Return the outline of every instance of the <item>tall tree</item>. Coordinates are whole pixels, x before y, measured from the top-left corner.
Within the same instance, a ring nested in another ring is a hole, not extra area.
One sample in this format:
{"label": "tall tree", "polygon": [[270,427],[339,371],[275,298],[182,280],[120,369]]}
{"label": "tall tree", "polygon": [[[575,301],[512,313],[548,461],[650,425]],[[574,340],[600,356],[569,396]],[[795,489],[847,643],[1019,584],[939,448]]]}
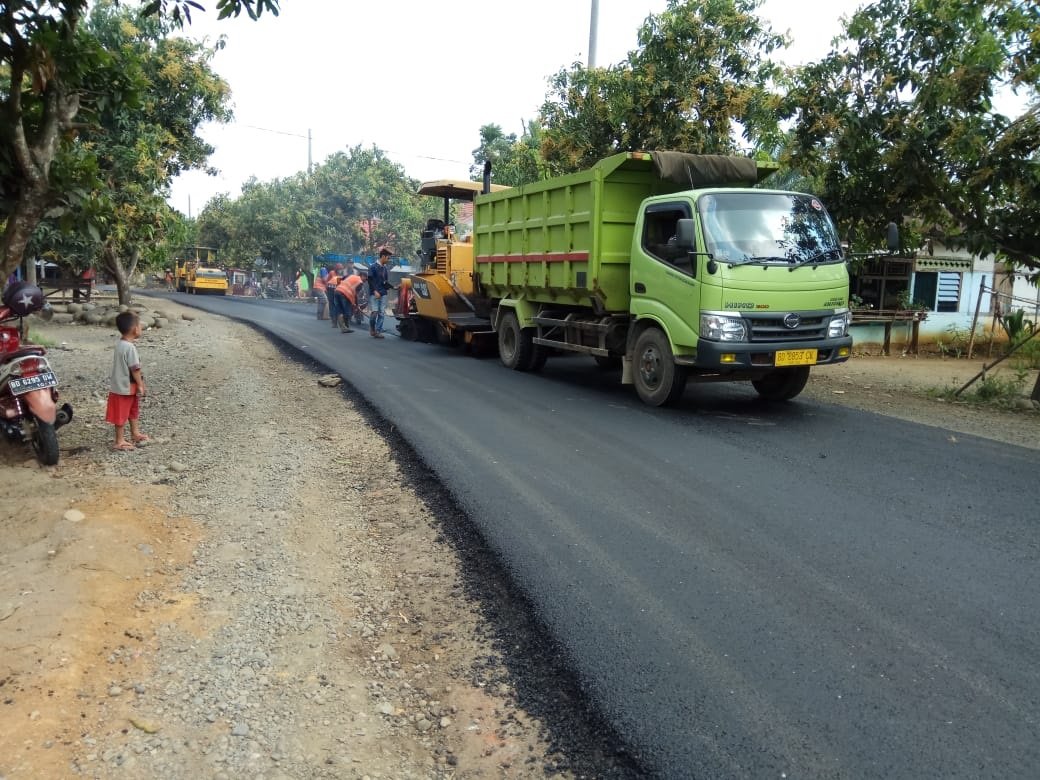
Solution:
{"label": "tall tree", "polygon": [[[1040,222],[1040,103],[1036,97],[1040,65],[1040,7],[1034,2],[1007,0],[880,0],[853,15],[837,48],[824,59],[801,70],[786,102],[796,121],[789,161],[798,169],[815,173],[845,235],[859,248],[873,247],[887,222],[908,219],[910,243],[922,232],[978,254],[994,253],[1026,267],[1040,270]],[[1006,117],[994,109],[994,94],[1003,87],[1031,97],[1032,106],[1019,117]]]}
{"label": "tall tree", "polygon": [[516,186],[546,178],[546,167],[540,156],[542,129],[537,121],[531,120],[526,123],[523,135],[518,139],[515,134],[506,134],[498,124],[483,125],[480,129],[480,146],[472,151],[474,163],[470,168],[470,176],[475,180],[482,178],[485,161],[490,161],[492,165],[492,178],[495,183],[510,186]]}
{"label": "tall tree", "polygon": [[[84,200],[53,206],[47,214],[97,240],[99,262],[115,280],[121,304],[129,302],[129,281],[142,257],[156,261],[155,250],[175,221],[164,197],[174,175],[186,169],[203,167],[212,149],[195,135],[203,121],[227,121],[229,88],[208,66],[215,51],[189,39],[168,37],[169,25],[161,19],[120,8],[110,0],[98,0],[77,35],[88,36],[106,54],[90,77],[98,86],[123,81],[127,86],[119,92],[134,99],[96,101],[71,146],[95,160],[95,185]],[[56,180],[67,170],[64,158],[59,157],[53,165]],[[68,168],[75,174],[80,165],[78,161]]]}
{"label": "tall tree", "polygon": [[218,248],[223,259],[251,269],[257,257],[264,259],[267,267],[289,274],[298,269],[309,272],[313,256],[328,253],[374,253],[382,246],[388,246],[398,254],[409,254],[424,219],[415,192],[419,183],[409,177],[379,149],[356,147],[332,155],[310,173],[272,182],[249,181],[237,199],[221,196],[208,203],[198,218],[200,242]]}
{"label": "tall tree", "polygon": [[361,244],[358,249],[373,254],[384,245],[397,253],[404,254],[417,240],[422,218],[415,193],[419,183],[406,175],[402,167],[388,158],[383,151],[375,147],[365,149],[359,145],[330,157],[324,164],[322,176],[333,177],[339,181],[339,193],[344,204],[349,204],[353,213],[345,214],[346,218],[360,229]]}
{"label": "tall tree", "polygon": [[550,81],[551,93],[541,109],[545,128],[541,151],[554,173],[573,171],[619,151],[666,149],[705,153],[727,153],[736,149],[731,130],[737,122],[749,144],[775,143],[779,136],[776,110],[780,100],[771,87],[782,71],[768,56],[786,45],[785,37],[774,33],[755,14],[763,0],[670,0],[666,11],[647,19],[638,33],[638,46],[623,63],[609,68],[588,69],[579,64],[556,74]]}
{"label": "tall tree", "polygon": [[[79,129],[77,115],[83,109],[133,97],[119,92],[126,84],[120,80],[96,90],[88,87],[105,53],[76,33],[90,4],[89,0],[8,0],[0,5],[0,209],[0,275],[5,276],[20,264],[26,245],[40,221],[57,200],[69,196],[68,183],[90,177],[90,158],[69,150]],[[255,19],[266,11],[277,16],[280,0],[215,0],[219,19],[244,13]],[[151,0],[136,4],[148,13],[171,18],[177,25],[190,20],[191,10],[202,7],[193,0]],[[52,165],[61,154],[83,161],[87,167],[83,172],[66,173],[64,181],[52,178]]]}

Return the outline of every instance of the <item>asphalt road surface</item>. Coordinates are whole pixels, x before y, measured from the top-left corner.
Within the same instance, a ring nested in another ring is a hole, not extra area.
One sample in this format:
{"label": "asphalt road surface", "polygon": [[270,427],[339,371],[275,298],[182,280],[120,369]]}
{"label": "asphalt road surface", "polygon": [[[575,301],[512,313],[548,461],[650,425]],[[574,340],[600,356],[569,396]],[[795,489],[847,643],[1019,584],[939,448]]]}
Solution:
{"label": "asphalt road surface", "polygon": [[306,304],[180,296],[176,300],[255,323],[340,373],[400,430],[449,488],[525,589],[599,708],[630,743],[648,772],[668,777],[1035,778],[1040,772],[1040,536],[1035,452],[854,410],[799,400],[786,404],[763,404],[745,384],[692,385],[675,409],[650,409],[587,358],[551,359],[541,376],[507,371],[499,362],[432,345],[335,333]]}

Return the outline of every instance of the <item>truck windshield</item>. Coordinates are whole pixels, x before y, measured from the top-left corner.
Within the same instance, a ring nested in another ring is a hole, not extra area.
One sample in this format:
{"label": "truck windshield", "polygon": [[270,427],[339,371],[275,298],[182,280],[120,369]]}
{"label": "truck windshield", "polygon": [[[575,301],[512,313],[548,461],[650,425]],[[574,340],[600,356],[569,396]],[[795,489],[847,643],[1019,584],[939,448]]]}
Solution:
{"label": "truck windshield", "polygon": [[769,264],[791,266],[842,262],[844,258],[832,220],[820,200],[810,195],[790,193],[755,192],[705,194],[698,201],[698,211],[703,227],[707,251],[716,261],[732,265],[753,264]]}

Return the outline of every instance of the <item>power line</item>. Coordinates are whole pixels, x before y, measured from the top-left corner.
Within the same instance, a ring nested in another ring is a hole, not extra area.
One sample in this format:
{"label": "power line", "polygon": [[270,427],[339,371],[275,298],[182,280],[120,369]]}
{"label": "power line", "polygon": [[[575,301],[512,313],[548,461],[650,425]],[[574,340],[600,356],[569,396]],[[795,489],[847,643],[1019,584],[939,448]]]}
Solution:
{"label": "power line", "polygon": [[[472,161],[467,161],[402,152],[388,149],[384,149],[380,147],[380,150],[388,154],[398,155],[411,158],[458,164],[468,165],[472,164]],[[270,133],[309,140],[313,140],[313,136],[286,131],[246,124],[239,124],[236,126]]]}

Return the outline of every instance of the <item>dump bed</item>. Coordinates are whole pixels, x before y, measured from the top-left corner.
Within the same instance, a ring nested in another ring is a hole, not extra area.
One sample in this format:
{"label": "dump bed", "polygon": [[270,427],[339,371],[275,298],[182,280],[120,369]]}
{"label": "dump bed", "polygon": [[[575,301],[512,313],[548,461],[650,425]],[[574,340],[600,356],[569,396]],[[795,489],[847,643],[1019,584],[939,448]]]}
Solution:
{"label": "dump bed", "polygon": [[614,155],[584,171],[481,196],[475,199],[474,228],[476,271],[486,294],[493,298],[522,297],[532,302],[592,305],[593,298],[607,311],[626,311],[629,303],[629,265],[633,232],[642,201],[650,196],[706,187],[752,185],[776,168],[744,158],[685,154],[674,152],[633,152]]}

